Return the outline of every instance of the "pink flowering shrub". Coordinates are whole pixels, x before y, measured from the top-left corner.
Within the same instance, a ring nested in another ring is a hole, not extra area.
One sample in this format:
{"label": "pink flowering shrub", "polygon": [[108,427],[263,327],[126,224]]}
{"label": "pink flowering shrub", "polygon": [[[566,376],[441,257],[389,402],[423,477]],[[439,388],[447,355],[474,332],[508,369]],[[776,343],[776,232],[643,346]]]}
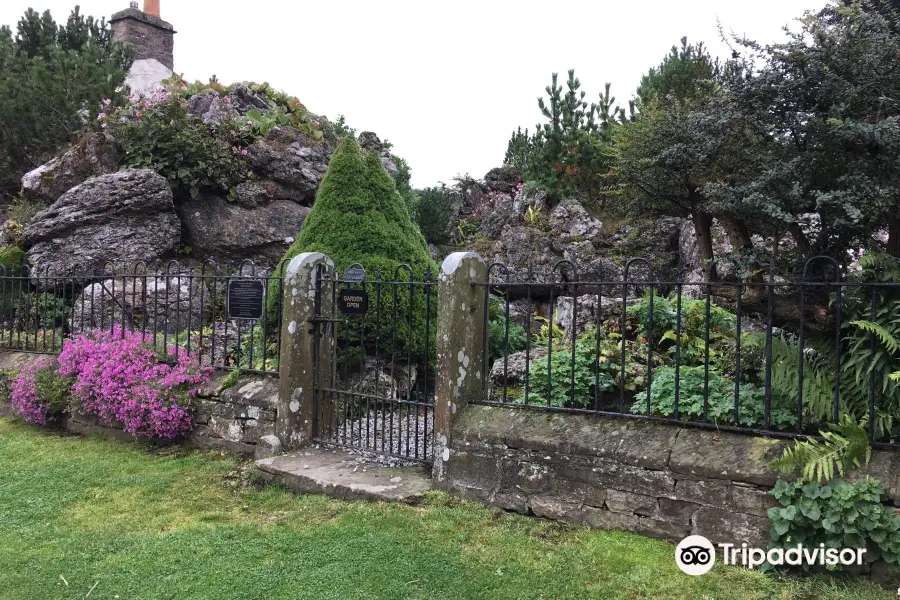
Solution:
{"label": "pink flowering shrub", "polygon": [[14,411],[28,423],[40,425],[44,425],[55,420],[66,410],[70,394],[71,383],[60,379],[57,360],[49,357],[28,363],[11,383],[11,404]]}
{"label": "pink flowering shrub", "polygon": [[154,350],[148,339],[139,332],[123,331],[117,325],[112,332],[96,330],[67,341],[59,358],[59,375],[75,379],[72,389],[74,401],[80,411],[107,421],[117,421],[123,425],[125,431],[134,435],[172,439],[184,434],[192,428],[196,387],[209,379],[212,369],[198,365],[197,356],[181,349],[175,357],[175,346],[169,345],[164,352]]}

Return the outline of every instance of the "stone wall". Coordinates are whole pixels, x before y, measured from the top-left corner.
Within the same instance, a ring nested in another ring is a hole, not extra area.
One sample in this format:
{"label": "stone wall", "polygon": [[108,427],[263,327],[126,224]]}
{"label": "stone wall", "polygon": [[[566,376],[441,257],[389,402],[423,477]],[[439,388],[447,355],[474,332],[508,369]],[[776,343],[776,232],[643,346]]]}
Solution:
{"label": "stone wall", "polygon": [[[465,409],[454,424],[446,456],[444,487],[465,497],[524,514],[609,529],[629,531],[676,542],[691,534],[703,535],[715,543],[733,542],[768,547],[770,523],[766,512],[776,501],[767,493],[782,475],[765,465],[780,452],[784,442],[766,438],[664,425],[652,422],[472,405]],[[891,504],[900,506],[900,456],[896,453],[875,451],[867,472],[881,480]],[[877,563],[865,570],[884,571]]]}
{"label": "stone wall", "polygon": [[[274,435],[279,381],[277,377],[258,375],[242,375],[232,387],[224,388],[223,383],[228,376],[227,372],[217,371],[208,383],[198,391],[198,408],[194,429],[185,441],[188,445],[208,449],[220,449],[243,454],[266,454],[257,451],[260,438]],[[30,361],[42,359],[41,355],[7,351],[0,353],[0,417],[12,415],[9,402],[9,383],[14,374]],[[75,413],[67,416],[63,424],[64,429],[73,433],[87,435],[103,435],[129,441],[135,439],[123,431],[120,424],[101,421],[94,417]]]}
{"label": "stone wall", "polygon": [[154,59],[170,69],[174,69],[174,29],[171,24],[157,17],[149,15],[138,9],[130,8],[113,14],[110,21],[114,41],[130,44],[134,47],[136,60]]}

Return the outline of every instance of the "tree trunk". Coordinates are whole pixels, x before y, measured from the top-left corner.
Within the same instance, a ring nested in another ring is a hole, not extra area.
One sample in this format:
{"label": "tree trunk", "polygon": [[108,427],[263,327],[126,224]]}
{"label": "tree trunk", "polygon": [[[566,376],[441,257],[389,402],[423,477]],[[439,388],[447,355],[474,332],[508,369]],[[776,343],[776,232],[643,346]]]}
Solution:
{"label": "tree trunk", "polygon": [[696,209],[691,214],[695,230],[695,237],[697,244],[703,275],[705,281],[716,281],[718,277],[714,260],[714,254],[711,230],[713,219],[711,215]]}
{"label": "tree trunk", "polygon": [[793,238],[802,257],[808,258],[811,249],[811,245],[808,238],[801,228],[798,223],[794,222],[788,225],[788,231]]}
{"label": "tree trunk", "polygon": [[900,217],[896,216],[892,216],[889,221],[888,228],[888,238],[886,251],[892,256],[896,257],[900,257]]}
{"label": "tree trunk", "polygon": [[731,244],[735,250],[739,250],[748,251],[753,249],[753,243],[747,225],[743,220],[728,213],[719,213],[716,217],[725,230],[727,236]]}
{"label": "tree trunk", "polygon": [[[802,313],[806,329],[819,332],[833,333],[835,324],[835,317],[830,307],[814,304],[805,304],[805,310],[801,312],[799,303],[796,299],[776,296],[773,300],[773,326],[780,327],[797,327]],[[768,299],[765,293],[761,295],[756,293],[752,286],[747,286],[742,297],[742,314],[755,314],[765,316],[768,310]],[[738,289],[730,288],[712,288],[711,295],[737,302]]]}

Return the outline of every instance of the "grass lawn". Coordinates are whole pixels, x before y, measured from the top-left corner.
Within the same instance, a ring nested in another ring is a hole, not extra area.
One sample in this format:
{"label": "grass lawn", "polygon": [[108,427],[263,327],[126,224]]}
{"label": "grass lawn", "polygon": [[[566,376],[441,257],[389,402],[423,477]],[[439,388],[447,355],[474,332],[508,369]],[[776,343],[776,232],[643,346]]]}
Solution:
{"label": "grass lawn", "polygon": [[38,600],[65,599],[353,599],[357,598],[464,599],[596,598],[601,599],[808,599],[875,600],[897,597],[860,581],[776,578],[761,573],[717,566],[711,574],[693,579],[676,569],[672,545],[630,534],[596,531],[512,515],[433,493],[419,506],[340,502],[317,496],[295,496],[272,486],[264,489],[240,488],[239,465],[232,457],[183,450],[151,455],[145,447],[108,440],[62,436],[0,419],[0,598]]}

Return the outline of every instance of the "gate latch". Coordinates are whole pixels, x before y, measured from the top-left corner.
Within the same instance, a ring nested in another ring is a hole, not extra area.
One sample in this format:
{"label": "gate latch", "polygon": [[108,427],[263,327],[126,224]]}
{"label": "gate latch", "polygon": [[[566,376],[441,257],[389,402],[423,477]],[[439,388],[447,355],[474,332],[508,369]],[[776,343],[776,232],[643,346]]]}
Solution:
{"label": "gate latch", "polygon": [[325,323],[340,323],[345,321],[342,319],[334,319],[319,315],[315,315],[308,317],[307,322],[314,324]]}

